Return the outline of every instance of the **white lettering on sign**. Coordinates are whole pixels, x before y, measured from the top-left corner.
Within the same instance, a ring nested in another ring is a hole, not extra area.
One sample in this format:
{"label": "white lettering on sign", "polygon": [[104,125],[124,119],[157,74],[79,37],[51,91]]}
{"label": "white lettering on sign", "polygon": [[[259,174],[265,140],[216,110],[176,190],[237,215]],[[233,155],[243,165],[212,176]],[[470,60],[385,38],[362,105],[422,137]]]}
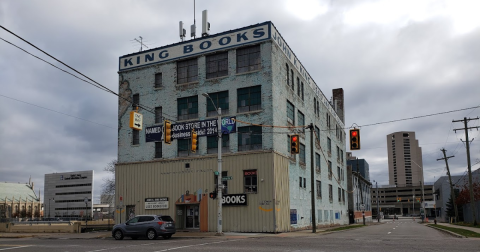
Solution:
{"label": "white lettering on sign", "polygon": [[148,65],[161,63],[195,55],[237,46],[256,43],[270,38],[270,22],[266,22],[255,26],[237,30],[232,32],[209,36],[192,42],[188,41],[170,46],[166,46],[134,54],[123,56],[119,58],[119,69],[120,71]]}
{"label": "white lettering on sign", "polygon": [[225,206],[232,205],[246,205],[247,201],[246,200],[246,194],[236,194],[234,195],[228,195],[222,196],[222,205],[227,205]]}

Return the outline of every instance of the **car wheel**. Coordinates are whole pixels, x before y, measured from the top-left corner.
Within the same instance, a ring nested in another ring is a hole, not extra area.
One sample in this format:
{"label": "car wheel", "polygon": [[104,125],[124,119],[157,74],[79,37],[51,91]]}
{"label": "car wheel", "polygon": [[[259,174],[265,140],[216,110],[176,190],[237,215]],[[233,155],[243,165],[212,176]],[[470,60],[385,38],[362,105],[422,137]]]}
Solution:
{"label": "car wheel", "polygon": [[165,239],[170,239],[172,235],[163,235],[162,237]]}
{"label": "car wheel", "polygon": [[131,239],[133,240],[137,240],[139,238],[136,236],[132,236]]}
{"label": "car wheel", "polygon": [[149,229],[146,234],[147,235],[147,239],[151,240],[155,240],[157,238],[157,234],[155,230],[153,229]]}
{"label": "car wheel", "polygon": [[114,233],[114,238],[117,240],[122,240],[124,237],[123,232],[120,230],[116,230]]}

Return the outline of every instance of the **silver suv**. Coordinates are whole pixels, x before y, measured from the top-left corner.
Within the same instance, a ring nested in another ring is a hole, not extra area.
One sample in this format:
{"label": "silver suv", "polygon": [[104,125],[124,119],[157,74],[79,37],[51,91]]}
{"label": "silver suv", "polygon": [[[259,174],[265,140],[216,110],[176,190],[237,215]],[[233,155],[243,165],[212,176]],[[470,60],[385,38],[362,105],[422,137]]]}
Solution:
{"label": "silver suv", "polygon": [[124,223],[115,225],[112,231],[112,236],[117,240],[121,240],[125,237],[130,237],[135,240],[143,236],[150,240],[155,240],[158,236],[162,236],[165,239],[169,239],[172,235],[176,233],[175,222],[170,216],[166,215],[139,215]]}

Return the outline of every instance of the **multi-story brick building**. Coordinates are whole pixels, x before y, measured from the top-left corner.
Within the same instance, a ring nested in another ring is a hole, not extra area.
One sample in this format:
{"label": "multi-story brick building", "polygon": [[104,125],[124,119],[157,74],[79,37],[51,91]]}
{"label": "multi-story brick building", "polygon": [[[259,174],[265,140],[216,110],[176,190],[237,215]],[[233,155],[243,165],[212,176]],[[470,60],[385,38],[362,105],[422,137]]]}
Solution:
{"label": "multi-story brick building", "polygon": [[[343,89],[334,89],[332,101],[325,96],[271,22],[266,22],[255,25],[123,56],[119,60],[119,102],[118,163],[116,167],[116,201],[118,206],[123,206],[121,220],[133,214],[169,214],[176,220],[177,228],[198,228],[203,231],[215,231],[217,227],[217,200],[209,199],[208,194],[216,189],[217,153],[217,108],[221,107],[222,121],[222,174],[224,178],[223,231],[258,232],[281,232],[312,227],[311,187],[314,188],[316,225],[348,224],[344,121]],[[129,128],[129,113],[138,106],[143,118],[142,130]],[[171,121],[173,126],[172,144],[168,145],[162,141],[164,119]],[[300,154],[290,154],[290,136],[300,134]],[[192,153],[190,132],[194,127],[198,134],[198,148]],[[304,128],[313,124],[314,140],[312,153],[309,129]],[[312,166],[314,170],[313,187],[310,182]]]}

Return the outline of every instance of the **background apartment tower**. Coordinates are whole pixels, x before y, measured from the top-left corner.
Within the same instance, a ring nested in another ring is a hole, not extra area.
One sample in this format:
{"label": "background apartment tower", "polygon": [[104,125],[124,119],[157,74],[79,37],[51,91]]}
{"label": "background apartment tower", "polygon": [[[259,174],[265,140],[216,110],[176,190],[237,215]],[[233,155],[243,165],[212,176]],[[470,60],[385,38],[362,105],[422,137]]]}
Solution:
{"label": "background apartment tower", "polygon": [[422,169],[423,165],[422,160],[422,152],[417,139],[415,139],[415,132],[401,131],[403,132],[397,132],[387,135],[388,160],[389,172],[389,184],[399,187],[418,185],[423,182],[423,173]]}

